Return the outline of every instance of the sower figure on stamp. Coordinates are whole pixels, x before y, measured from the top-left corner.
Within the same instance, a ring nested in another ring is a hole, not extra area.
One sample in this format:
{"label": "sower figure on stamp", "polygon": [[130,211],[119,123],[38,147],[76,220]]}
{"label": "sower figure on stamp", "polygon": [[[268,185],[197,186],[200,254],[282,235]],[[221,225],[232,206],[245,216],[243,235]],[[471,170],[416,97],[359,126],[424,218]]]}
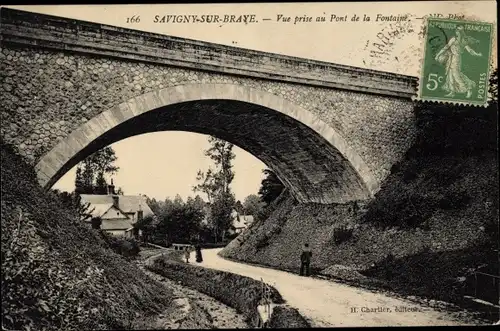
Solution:
{"label": "sower figure on stamp", "polygon": [[302,251],[301,258],[301,263],[300,274],[302,277],[305,273],[305,277],[310,275],[310,264],[312,256],[312,253],[309,247],[309,243],[305,243]]}
{"label": "sower figure on stamp", "polygon": [[456,36],[452,37],[449,41],[435,56],[435,60],[440,63],[445,67],[445,82],[441,89],[449,93],[445,96],[452,97],[457,93],[466,93],[466,98],[470,98],[475,87],[476,83],[464,74],[462,70],[462,53],[465,51],[474,56],[482,56],[482,54],[475,51],[470,47],[470,45],[479,41],[465,34],[462,26],[456,27]]}

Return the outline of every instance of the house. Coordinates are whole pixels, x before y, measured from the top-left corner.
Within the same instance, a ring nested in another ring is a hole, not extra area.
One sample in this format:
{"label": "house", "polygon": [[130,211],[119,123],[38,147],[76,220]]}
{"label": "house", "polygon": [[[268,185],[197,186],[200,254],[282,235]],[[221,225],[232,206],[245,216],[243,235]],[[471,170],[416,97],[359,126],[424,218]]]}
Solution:
{"label": "house", "polygon": [[246,228],[254,221],[254,219],[253,215],[241,215],[238,213],[234,211],[232,215],[233,216],[233,220],[232,225],[234,227],[234,231],[230,231],[230,233],[239,234]]}
{"label": "house", "polygon": [[153,212],[147,203],[145,197],[138,195],[119,195],[115,194],[113,180],[108,186],[108,195],[80,194],[83,203],[90,203],[90,210],[94,209],[92,213],[92,217],[99,217],[102,219],[101,228],[111,234],[118,236],[132,237],[132,233],[133,225],[139,220],[149,216],[154,216]]}
{"label": "house", "polygon": [[[253,215],[243,215],[239,213],[236,209],[233,209],[231,213],[232,223],[233,229],[229,229],[229,235],[236,234],[240,233],[251,224],[254,220]],[[208,219],[210,211],[209,203],[207,203],[204,210],[204,219],[202,220],[202,224],[207,225],[208,223]]]}

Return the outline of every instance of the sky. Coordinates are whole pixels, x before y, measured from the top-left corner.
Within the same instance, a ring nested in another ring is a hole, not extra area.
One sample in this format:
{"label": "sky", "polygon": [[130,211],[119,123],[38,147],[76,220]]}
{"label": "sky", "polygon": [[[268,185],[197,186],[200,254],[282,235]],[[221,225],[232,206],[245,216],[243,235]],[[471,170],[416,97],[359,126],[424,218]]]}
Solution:
{"label": "sky", "polygon": [[[444,16],[459,15],[462,19],[486,21],[496,24],[496,1],[406,1],[399,2],[260,3],[256,4],[172,4],[150,5],[89,5],[7,6],[13,8],[112,25],[122,27],[252,49],[407,75],[418,76],[420,71],[422,38],[418,33],[422,30],[425,15],[440,14]],[[193,195],[191,188],[195,185],[197,170],[206,170],[211,163],[202,153],[208,147],[207,136],[188,132],[161,132],[137,136],[120,141],[112,145],[117,154],[120,171],[114,177],[115,184],[127,194],[142,194],[162,200],[179,194],[184,199]],[[232,187],[237,199],[242,200],[248,195],[257,193],[265,164],[246,152],[235,146],[236,158],[234,162],[235,178]],[[155,17],[175,14],[255,15],[257,23],[204,24],[182,23],[154,23]],[[380,42],[380,36],[392,32],[390,56],[376,59],[370,56],[374,43]],[[53,188],[70,191],[74,189],[75,167],[57,182]],[[388,15],[399,16],[408,15],[409,21],[400,24],[376,19]],[[325,16],[326,22],[295,22],[297,17],[314,17]],[[127,23],[127,18],[140,16],[140,22]],[[277,21],[279,15],[290,18],[290,22]],[[361,17],[361,21],[350,21],[354,14]],[[348,21],[332,19],[346,16]],[[371,21],[362,21],[365,16],[371,17]],[[496,66],[496,53],[491,57]],[[493,48],[496,52],[496,36]]]}

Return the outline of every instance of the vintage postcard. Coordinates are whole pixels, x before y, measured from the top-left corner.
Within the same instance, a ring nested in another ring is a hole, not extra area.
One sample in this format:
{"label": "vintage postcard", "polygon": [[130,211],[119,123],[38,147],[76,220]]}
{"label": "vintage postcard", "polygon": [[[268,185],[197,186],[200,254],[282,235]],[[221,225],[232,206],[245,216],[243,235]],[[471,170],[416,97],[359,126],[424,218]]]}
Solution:
{"label": "vintage postcard", "polygon": [[1,6],[0,11],[0,39],[2,330],[214,329],[493,325],[500,324],[500,263],[499,258],[497,13],[495,1],[366,2],[197,4]]}

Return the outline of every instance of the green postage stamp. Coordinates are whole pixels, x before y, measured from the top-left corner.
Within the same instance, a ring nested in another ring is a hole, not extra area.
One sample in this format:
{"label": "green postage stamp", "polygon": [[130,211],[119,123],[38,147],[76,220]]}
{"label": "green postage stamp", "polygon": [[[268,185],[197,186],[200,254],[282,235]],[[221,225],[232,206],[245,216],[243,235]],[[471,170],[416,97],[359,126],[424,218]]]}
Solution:
{"label": "green postage stamp", "polygon": [[487,104],[488,96],[491,51],[493,32],[493,24],[482,22],[428,18],[427,22],[419,88],[418,99],[425,101],[436,101],[483,106]]}

